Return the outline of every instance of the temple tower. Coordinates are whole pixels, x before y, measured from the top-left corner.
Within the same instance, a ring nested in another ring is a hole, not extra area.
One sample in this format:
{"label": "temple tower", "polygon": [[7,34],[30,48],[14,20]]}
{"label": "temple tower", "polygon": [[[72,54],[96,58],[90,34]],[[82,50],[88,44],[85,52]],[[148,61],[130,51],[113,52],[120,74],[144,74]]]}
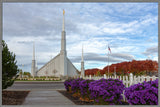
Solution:
{"label": "temple tower", "polygon": [[[66,39],[65,24],[65,12],[63,9],[63,22],[62,26],[61,39],[61,46],[60,53],[53,58],[45,64],[36,72],[36,76],[46,76],[46,72],[48,76],[52,76],[59,77],[62,79],[67,79],[67,77],[72,77],[79,76],[80,73],[72,63],[67,57],[66,44]],[[32,68],[34,68],[33,66]],[[34,67],[34,64],[33,65]]]}
{"label": "temple tower", "polygon": [[65,25],[65,12],[63,9],[63,19],[62,30],[61,41],[61,45],[60,58],[60,63],[61,65],[60,70],[60,74],[64,76],[67,76],[68,72],[67,74],[67,58],[66,45],[66,38]]}
{"label": "temple tower", "polygon": [[84,77],[85,75],[84,68],[84,64],[83,51],[83,47],[82,45],[82,50],[81,63],[81,77]]}
{"label": "temple tower", "polygon": [[35,77],[36,75],[35,76],[36,70],[36,66],[35,53],[35,43],[33,43],[33,54],[32,63],[31,72],[31,76]]}

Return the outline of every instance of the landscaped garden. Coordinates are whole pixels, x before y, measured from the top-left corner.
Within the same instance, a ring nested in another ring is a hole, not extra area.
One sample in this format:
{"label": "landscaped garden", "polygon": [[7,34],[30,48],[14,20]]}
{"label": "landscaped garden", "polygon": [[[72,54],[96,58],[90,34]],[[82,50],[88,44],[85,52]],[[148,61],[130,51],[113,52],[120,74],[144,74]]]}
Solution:
{"label": "landscaped garden", "polygon": [[49,76],[51,77],[42,76],[40,77],[36,77],[32,78],[34,77],[28,77],[18,78],[14,81],[60,81],[62,80],[58,77],[53,77]]}
{"label": "landscaped garden", "polygon": [[[94,105],[121,105],[125,104],[132,105],[158,105],[158,79],[151,81],[140,83],[132,85],[129,87],[125,87],[125,86],[121,80],[117,79],[105,79],[103,78],[99,80],[85,80],[81,78],[77,78],[79,79],[69,79],[64,82],[65,87],[67,92],[70,96],[85,102],[91,103],[89,104]],[[124,91],[125,91],[124,94],[127,101],[124,101],[122,96],[123,92]]]}

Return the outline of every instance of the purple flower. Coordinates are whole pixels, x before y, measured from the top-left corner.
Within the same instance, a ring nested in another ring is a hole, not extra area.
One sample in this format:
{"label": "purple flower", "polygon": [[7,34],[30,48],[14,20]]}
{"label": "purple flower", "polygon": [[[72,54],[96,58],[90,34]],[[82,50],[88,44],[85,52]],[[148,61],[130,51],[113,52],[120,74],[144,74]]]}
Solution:
{"label": "purple flower", "polygon": [[122,98],[122,96],[121,95],[123,91],[125,86],[123,85],[125,84],[121,83],[123,82],[117,79],[113,79],[109,78],[111,79],[102,79],[93,81],[89,83],[89,90],[91,94],[91,98],[95,100],[95,103],[97,99],[100,99],[102,103],[103,102],[107,104],[112,104],[110,103],[116,104],[120,103],[120,102]]}
{"label": "purple flower", "polygon": [[80,82],[84,79],[81,78],[77,78],[79,79],[74,79],[71,83],[71,89],[73,93],[78,92],[80,89]]}
{"label": "purple flower", "polygon": [[95,102],[99,102],[99,99],[95,99]]}
{"label": "purple flower", "polygon": [[69,86],[71,86],[71,81],[72,83],[73,79],[69,79],[64,82],[65,88],[68,92],[69,90]]}
{"label": "purple flower", "polygon": [[89,83],[95,80],[83,80],[79,83],[80,91],[82,96],[89,96],[90,93],[88,89],[89,89]]}
{"label": "purple flower", "polygon": [[138,104],[145,105],[158,105],[158,79],[154,80],[156,81],[151,81],[147,82],[143,81],[145,82],[137,84],[131,86],[127,88],[125,88],[125,92],[124,94],[127,99],[128,102],[133,105],[140,105]]}

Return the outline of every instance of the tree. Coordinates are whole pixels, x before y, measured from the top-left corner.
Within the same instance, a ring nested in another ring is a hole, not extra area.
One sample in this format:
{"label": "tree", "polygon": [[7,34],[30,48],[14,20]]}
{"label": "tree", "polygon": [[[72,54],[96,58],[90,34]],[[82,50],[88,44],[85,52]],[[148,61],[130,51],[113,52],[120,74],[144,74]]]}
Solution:
{"label": "tree", "polygon": [[15,79],[19,76],[15,75],[19,72],[18,66],[16,65],[17,61],[15,59],[16,55],[9,51],[8,47],[4,40],[2,40],[2,89],[5,89],[13,84]]}
{"label": "tree", "polygon": [[96,76],[101,76],[101,74],[99,70],[98,70],[96,74]]}
{"label": "tree", "polygon": [[26,76],[29,77],[31,76],[30,72],[24,72],[23,74],[26,78]]}

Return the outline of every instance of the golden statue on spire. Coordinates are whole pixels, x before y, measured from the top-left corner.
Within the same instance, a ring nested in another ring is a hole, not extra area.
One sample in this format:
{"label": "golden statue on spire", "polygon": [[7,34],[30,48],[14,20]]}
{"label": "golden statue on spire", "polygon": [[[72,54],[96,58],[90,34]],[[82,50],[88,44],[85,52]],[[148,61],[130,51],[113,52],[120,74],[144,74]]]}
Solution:
{"label": "golden statue on spire", "polygon": [[65,14],[65,10],[63,8],[63,16]]}

